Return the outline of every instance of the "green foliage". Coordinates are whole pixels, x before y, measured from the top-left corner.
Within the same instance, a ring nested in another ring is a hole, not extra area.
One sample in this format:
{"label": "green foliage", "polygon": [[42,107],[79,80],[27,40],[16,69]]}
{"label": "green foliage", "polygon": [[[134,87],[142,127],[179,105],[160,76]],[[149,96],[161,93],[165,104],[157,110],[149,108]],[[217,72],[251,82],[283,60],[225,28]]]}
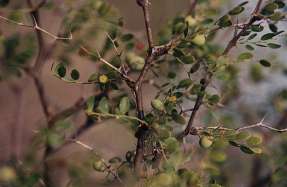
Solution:
{"label": "green foliage", "polygon": [[[265,137],[258,133],[250,133],[247,128],[243,131],[235,126],[249,116],[250,111],[241,112],[234,109],[234,105],[241,107],[236,98],[241,96],[241,83],[239,79],[241,66],[246,66],[253,84],[260,84],[264,79],[264,73],[271,70],[276,71],[275,63],[272,58],[261,57],[257,59],[257,47],[275,50],[285,46],[282,42],[278,41],[284,31],[280,29],[280,22],[286,18],[284,11],[285,3],[279,0],[268,1],[253,18],[245,23],[240,23],[244,13],[250,10],[246,6],[249,1],[245,1],[222,13],[220,6],[222,2],[199,1],[194,15],[187,15],[179,14],[169,21],[153,42],[154,48],[146,49],[141,37],[125,28],[124,20],[108,2],[100,0],[89,0],[75,5],[71,2],[64,2],[62,7],[67,7],[63,22],[66,29],[63,35],[67,35],[71,29],[74,38],[70,41],[63,41],[64,45],[57,46],[57,52],[54,57],[56,61],[52,67],[52,73],[58,78],[68,83],[81,84],[88,84],[95,92],[102,92],[104,96],[100,97],[94,96],[89,97],[85,103],[85,111],[88,117],[85,128],[89,128],[93,122],[103,121],[107,118],[116,118],[132,131],[136,131],[135,135],[138,140],[138,146],[142,146],[144,169],[154,174],[141,180],[148,186],[164,186],[168,187],[179,186],[208,186],[213,187],[230,186],[228,179],[230,172],[226,174],[226,164],[237,159],[230,155],[231,150],[240,151],[251,156],[262,154],[268,157],[265,145]],[[90,152],[92,158],[85,160],[89,163],[82,167],[75,166],[70,168],[71,184],[78,184],[84,186],[86,178],[92,169],[98,174],[107,175],[105,184],[109,184],[120,177],[130,182],[132,186],[139,181],[134,172],[134,165],[136,157],[135,150],[127,151],[125,155],[113,155],[107,162],[90,147],[84,145]],[[26,67],[26,63],[35,56],[35,37],[26,37],[16,34],[3,37],[1,58],[6,69],[20,74]],[[39,142],[50,147],[55,150],[65,144],[71,129],[72,125],[66,121],[59,121],[51,128],[45,128],[39,131]],[[97,68],[86,74],[75,68],[74,63],[75,56],[90,61]],[[231,39],[226,48],[222,47],[226,43],[216,40],[217,33],[224,29],[229,29],[231,33]],[[27,186],[33,186],[42,176],[32,172],[29,176],[22,177],[21,182]],[[172,40],[169,51],[158,51],[167,55],[158,56],[153,53],[161,44],[166,44]],[[235,58],[221,52],[234,50],[242,44],[246,49],[239,54]],[[197,146],[192,145],[193,139],[179,138],[182,132],[199,139]],[[17,10],[12,12],[9,18],[15,21],[20,21],[22,16]],[[139,102],[136,94],[143,89],[143,101]],[[282,174],[278,171],[273,175],[275,181],[280,179]],[[185,130],[188,122],[193,124],[189,132]],[[0,6],[6,6],[10,1],[1,0]],[[142,111],[138,111],[138,107],[144,104]],[[141,75],[146,75],[138,85]],[[155,88],[145,90],[149,85]],[[205,105],[205,110],[201,110],[201,105]],[[285,98],[284,91],[280,97]],[[241,63],[249,60],[251,63]],[[266,111],[262,109],[258,114]],[[10,175],[14,168],[10,168]],[[150,61],[146,56],[152,57]]]}

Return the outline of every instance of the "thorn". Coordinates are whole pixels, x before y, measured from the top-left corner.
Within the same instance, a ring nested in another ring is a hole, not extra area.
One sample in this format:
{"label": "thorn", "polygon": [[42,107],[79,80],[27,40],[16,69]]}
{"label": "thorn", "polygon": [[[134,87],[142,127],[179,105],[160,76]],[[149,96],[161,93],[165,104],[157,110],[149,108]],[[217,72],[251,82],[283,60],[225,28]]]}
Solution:
{"label": "thorn", "polygon": [[34,24],[34,28],[38,28],[38,25],[35,17],[32,15]]}

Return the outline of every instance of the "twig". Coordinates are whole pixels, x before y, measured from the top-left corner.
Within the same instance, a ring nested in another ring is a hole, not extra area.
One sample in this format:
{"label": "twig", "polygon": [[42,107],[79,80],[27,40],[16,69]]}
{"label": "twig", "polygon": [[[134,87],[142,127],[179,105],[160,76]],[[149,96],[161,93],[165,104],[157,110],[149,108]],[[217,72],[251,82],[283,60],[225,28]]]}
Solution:
{"label": "twig", "polygon": [[39,26],[37,22],[35,17],[32,17],[34,24],[35,25],[29,25],[21,22],[17,22],[13,20],[12,20],[0,15],[0,19],[4,20],[4,21],[24,27],[40,31],[41,32],[46,34],[56,40],[72,40],[73,37],[71,32],[69,37],[60,37],[51,33],[48,31]]}
{"label": "twig", "polygon": [[144,15],[145,28],[146,30],[148,42],[149,49],[151,49],[153,46],[153,41],[152,32],[150,24],[150,15],[148,9],[149,5],[149,1],[147,0],[141,0],[141,2],[142,2],[140,6],[142,7]]}
{"label": "twig", "polygon": [[[108,173],[112,174],[122,185],[123,183],[123,182],[117,173],[114,172],[110,165],[107,164],[104,159],[101,159],[101,161],[105,166],[105,170],[109,172]],[[75,139],[71,139],[70,141],[81,146],[86,149],[93,152],[96,150],[94,148],[80,141]]]}
{"label": "twig", "polygon": [[86,100],[84,98],[80,98],[74,105],[54,115],[48,120],[48,125],[49,123],[51,127],[52,126],[58,121],[62,119],[64,119],[73,114],[79,111],[84,108],[86,104]]}
{"label": "twig", "polygon": [[194,11],[198,2],[198,0],[190,0],[190,6],[187,14],[193,14],[196,12]]}
{"label": "twig", "polygon": [[[204,92],[211,81],[211,79],[213,76],[214,75],[210,72],[207,72],[207,74],[204,82],[205,82],[201,87],[201,93],[198,95],[195,103],[194,108],[192,112],[187,126],[183,133],[179,134],[178,137],[180,139],[187,135],[191,132],[193,123],[196,115],[202,103],[203,97],[204,99],[204,95],[202,92]],[[223,52],[220,56],[224,56],[228,54],[233,47],[236,46],[237,42],[239,39],[248,28],[256,21],[257,21],[257,15],[260,9],[261,3],[262,5],[262,0],[258,0],[256,7],[253,12],[251,17],[247,24],[245,24],[241,31],[232,38],[227,45]]]}
{"label": "twig", "polygon": [[89,116],[95,116],[108,117],[112,117],[118,119],[122,119],[120,118],[126,119],[135,120],[143,124],[148,125],[148,123],[138,118],[133,116],[123,115],[114,114],[106,113],[105,113],[90,112],[86,114]]}
{"label": "twig", "polygon": [[203,127],[192,127],[195,128],[197,131],[209,129],[213,130],[230,131],[235,131],[237,132],[254,128],[264,128],[269,130],[272,131],[280,133],[287,132],[287,128],[281,129],[276,128],[266,124],[265,122],[264,124],[265,117],[263,117],[260,122],[259,122],[255,124],[250,125],[241,127],[235,129],[223,127],[219,125],[220,126]]}
{"label": "twig", "polygon": [[89,55],[92,56],[97,57],[99,60],[100,61],[108,66],[112,69],[120,74],[122,78],[130,84],[131,84],[135,81],[133,80],[128,76],[125,74],[119,69],[107,61],[103,58],[101,56],[98,50],[96,50],[96,54],[95,54],[87,49],[86,47],[82,46],[81,45],[81,49]]}

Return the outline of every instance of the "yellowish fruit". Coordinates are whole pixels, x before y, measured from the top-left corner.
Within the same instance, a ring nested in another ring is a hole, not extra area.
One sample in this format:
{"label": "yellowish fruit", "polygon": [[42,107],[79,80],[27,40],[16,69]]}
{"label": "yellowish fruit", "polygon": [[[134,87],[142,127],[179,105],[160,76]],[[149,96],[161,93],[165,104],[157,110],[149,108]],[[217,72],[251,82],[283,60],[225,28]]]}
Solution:
{"label": "yellowish fruit", "polygon": [[1,167],[0,170],[0,181],[5,182],[10,182],[16,179],[16,172],[13,168],[8,166],[3,166],[5,167]]}
{"label": "yellowish fruit", "polygon": [[157,99],[153,99],[155,100],[152,100],[151,104],[153,108],[160,111],[164,111],[164,105],[161,100]]}
{"label": "yellowish fruit", "polygon": [[199,143],[202,148],[209,148],[213,143],[213,141],[211,140],[212,139],[206,136],[204,136],[200,138]]}
{"label": "yellowish fruit", "polygon": [[108,77],[106,75],[103,75],[99,76],[99,82],[103,84],[107,83],[108,81]]}
{"label": "yellowish fruit", "polygon": [[193,43],[200,46],[205,44],[206,40],[205,35],[201,34],[197,34],[192,40]]}
{"label": "yellowish fruit", "polygon": [[155,186],[159,186],[166,187],[171,186],[173,182],[173,176],[171,174],[161,173],[163,174],[159,174],[155,179],[155,184],[158,184]]}
{"label": "yellowish fruit", "polygon": [[131,53],[127,53],[126,58],[127,62],[130,66],[131,68],[139,71],[140,69],[141,71],[144,66],[145,62],[144,58],[143,58],[139,56],[134,53],[130,52]]}
{"label": "yellowish fruit", "polygon": [[97,160],[99,161],[95,161],[93,164],[93,167],[96,171],[103,172],[106,168],[104,164],[101,160]]}
{"label": "yellowish fruit", "polygon": [[177,99],[177,97],[175,96],[170,96],[169,98],[168,96],[168,101],[174,103],[176,103]]}
{"label": "yellowish fruit", "polygon": [[191,16],[187,16],[185,19],[185,22],[188,23],[188,26],[192,27],[196,25],[197,21],[196,19]]}

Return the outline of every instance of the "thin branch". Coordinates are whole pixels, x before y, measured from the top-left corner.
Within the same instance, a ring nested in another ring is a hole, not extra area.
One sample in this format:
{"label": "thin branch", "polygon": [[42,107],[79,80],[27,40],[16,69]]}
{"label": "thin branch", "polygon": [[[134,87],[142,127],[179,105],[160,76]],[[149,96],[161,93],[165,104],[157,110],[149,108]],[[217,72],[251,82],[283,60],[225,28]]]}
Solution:
{"label": "thin branch", "polygon": [[1,19],[9,23],[16,24],[16,25],[28,28],[33,29],[37,31],[39,31],[46,34],[56,40],[72,40],[73,38],[72,34],[71,32],[69,37],[60,37],[54,34],[53,34],[39,26],[37,22],[35,17],[33,17],[33,19],[34,25],[29,25],[21,22],[17,22],[15,21],[0,15],[0,19]]}
{"label": "thin branch", "polygon": [[108,38],[112,43],[114,48],[117,55],[117,56],[121,56],[121,54],[118,50],[118,48],[116,44],[114,39],[112,39],[112,38],[107,32],[106,34]]}
{"label": "thin branch", "polygon": [[[115,173],[113,167],[112,169],[110,165],[106,163],[104,159],[101,159],[101,161],[104,165],[105,167],[105,171],[106,171],[114,176],[116,180],[117,179],[122,185],[123,183],[123,182],[116,171]],[[71,139],[70,141],[78,145],[79,145],[84,148],[92,152],[95,152],[95,149],[92,147],[80,141],[75,139]]]}
{"label": "thin branch", "polygon": [[267,129],[271,131],[278,132],[280,133],[287,132],[287,128],[283,129],[278,129],[270,126],[261,122],[258,123],[253,125],[247,126],[242,127],[235,130],[240,131],[245,130],[253,128],[263,128]]}
{"label": "thin branch", "polygon": [[[203,91],[204,93],[211,80],[213,76],[214,75],[210,72],[207,72],[206,79],[205,77],[204,83],[201,87],[201,93],[199,94],[198,95],[192,112],[187,126],[183,133],[179,134],[178,137],[180,139],[187,135],[191,132],[195,117],[202,103],[204,96]],[[262,0],[258,0],[257,4],[252,14],[252,16],[246,25],[245,23],[241,31],[232,38],[227,45],[223,52],[220,56],[224,56],[228,54],[233,47],[236,46],[237,42],[239,39],[243,34],[254,22],[258,21],[257,15],[260,9],[262,2]]]}
{"label": "thin branch", "polygon": [[142,2],[138,4],[142,7],[144,15],[144,17],[145,26],[148,42],[149,49],[151,49],[153,46],[153,41],[152,32],[150,24],[150,15],[148,10],[149,6],[149,0],[138,0]]}
{"label": "thin branch", "polygon": [[114,114],[106,113],[105,113],[90,112],[86,114],[89,116],[93,116],[108,117],[112,117],[118,119],[122,119],[120,118],[124,119],[135,120],[143,124],[148,125],[148,123],[138,118],[133,116],[123,115]]}
{"label": "thin branch", "polygon": [[250,125],[241,127],[235,129],[223,127],[221,125],[208,127],[194,127],[196,131],[205,130],[209,129],[212,130],[230,131],[238,131],[236,132],[247,130],[254,128],[262,128],[275,132],[282,133],[287,132],[287,128],[281,129],[276,128],[269,125],[265,123],[264,122],[264,117],[261,121],[255,124]]}
{"label": "thin branch", "polygon": [[119,73],[124,80],[128,82],[126,83],[130,83],[129,84],[134,82],[134,80],[133,80],[128,76],[125,74],[119,69],[107,61],[103,58],[101,56],[98,50],[96,50],[96,54],[95,54],[87,49],[86,47],[82,46],[80,48],[89,55],[92,56],[97,57],[99,60],[100,61],[108,66],[115,71]]}
{"label": "thin branch", "polygon": [[52,126],[58,121],[62,119],[64,119],[75,113],[79,111],[85,107],[87,99],[86,101],[84,98],[80,98],[74,105],[54,115],[49,119],[48,124],[52,124],[49,126]]}
{"label": "thin branch", "polygon": [[187,13],[188,15],[193,14],[196,12],[194,11],[197,5],[198,1],[199,0],[190,0],[190,5],[189,9]]}

